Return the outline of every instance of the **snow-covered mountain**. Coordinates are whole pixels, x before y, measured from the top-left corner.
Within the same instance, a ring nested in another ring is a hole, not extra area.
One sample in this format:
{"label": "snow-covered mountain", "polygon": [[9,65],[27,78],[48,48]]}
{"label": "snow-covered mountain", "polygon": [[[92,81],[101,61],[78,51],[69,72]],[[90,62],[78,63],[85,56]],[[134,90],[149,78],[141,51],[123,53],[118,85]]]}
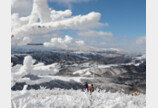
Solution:
{"label": "snow-covered mountain", "polygon": [[[70,108],[76,106],[83,106],[78,104],[82,100],[87,101],[86,106],[95,106],[100,103],[100,107],[105,105],[109,108],[114,108],[135,107],[141,108],[145,107],[145,101],[144,99],[146,91],[146,62],[145,55],[125,53],[121,53],[113,51],[111,52],[103,51],[87,52],[77,53],[73,51],[40,51],[26,52],[12,51],[12,60],[11,58],[12,66],[11,70],[12,74],[12,82],[11,80],[12,88],[12,107],[19,107],[28,106],[33,104],[37,107],[38,105],[44,107],[48,106],[57,107],[57,103],[52,103],[47,100],[52,101],[54,98],[58,100],[60,99],[60,96],[64,98],[65,95],[70,97],[70,101],[74,101],[77,102],[73,104],[67,103]],[[91,103],[90,96],[83,91],[83,84],[87,81],[89,85],[93,83],[95,88],[99,91],[95,91],[93,96],[93,100],[99,100]],[[66,59],[66,61],[58,65],[58,62],[64,59],[67,55],[67,54],[71,55]],[[135,91],[141,94],[133,98],[132,94]],[[36,95],[40,99],[39,102],[35,96],[34,101],[26,100],[32,98]],[[85,99],[78,98],[78,95],[73,94],[80,94],[80,97],[85,96]],[[116,104],[110,104],[111,101],[116,102]],[[64,107],[66,103],[61,103],[64,105],[58,107]],[[121,97],[125,97],[123,102]],[[41,97],[47,96],[47,99]],[[135,98],[138,101],[135,104]],[[112,97],[108,97],[110,94]],[[118,95],[120,98],[116,98]],[[35,101],[37,103],[31,103]],[[46,89],[41,89],[43,87]],[[104,96],[102,98],[99,96]],[[42,101],[47,101],[46,103],[44,102]],[[25,88],[25,92],[23,92]]]}
{"label": "snow-covered mountain", "polygon": [[[60,65],[56,71],[55,75],[57,75],[61,77],[65,76],[72,77],[84,77],[84,79],[88,80],[91,82],[88,78],[93,78],[99,82],[102,77],[102,84],[101,85],[107,85],[104,82],[105,79],[111,83],[115,83],[128,86],[130,86],[126,88],[135,89],[137,89],[135,87],[140,85],[144,87],[142,88],[145,89],[145,82],[146,68],[145,55],[135,55],[135,56],[127,54],[121,54],[117,52],[117,53],[113,52],[112,54],[116,56],[111,56],[111,54],[104,52],[79,53],[69,52],[70,56],[67,60],[67,61],[61,64]],[[56,68],[55,64],[59,62],[60,60],[64,59],[67,53],[54,51],[56,52],[40,51],[36,51],[32,52],[12,52],[12,62],[13,66],[12,68],[12,72],[16,71],[22,67],[27,68],[32,68],[32,70],[28,70],[30,71],[34,70],[35,75],[47,75],[47,74],[51,75],[54,68],[55,67]],[[32,61],[32,58],[34,59],[34,62],[31,62],[33,66],[27,66],[27,63],[25,67],[24,66],[25,62],[27,61],[27,56],[29,55],[33,57],[29,59],[28,62]],[[22,75],[32,74],[32,73],[25,69],[26,73]],[[52,79],[49,77],[45,78],[49,81],[53,80],[53,76]],[[26,76],[29,77],[38,77],[37,76],[32,76]],[[104,86],[100,88],[106,88],[108,87]],[[118,91],[115,88],[114,91]],[[81,81],[83,83],[84,81],[85,80]],[[24,56],[25,58],[26,60],[24,60]],[[99,76],[99,80],[97,79]],[[99,86],[100,84],[98,84],[98,88]],[[128,92],[130,91],[129,89]]]}
{"label": "snow-covered mountain", "polygon": [[50,64],[56,62],[57,62],[64,58],[66,54],[70,54],[70,57],[68,58],[69,64],[71,61],[73,65],[74,64],[77,62],[83,63],[88,62],[96,62],[106,64],[110,64],[125,63],[132,62],[130,61],[134,58],[131,57],[139,57],[142,55],[139,53],[133,53],[117,49],[106,49],[100,50],[86,51],[66,50],[54,49],[50,51],[51,50],[47,51],[31,50],[26,51],[28,50],[23,51],[22,49],[13,49],[12,52],[12,61],[13,65],[18,64],[22,64],[23,62],[23,60],[26,55],[31,55],[35,60],[36,58],[37,62],[42,62],[46,64]]}

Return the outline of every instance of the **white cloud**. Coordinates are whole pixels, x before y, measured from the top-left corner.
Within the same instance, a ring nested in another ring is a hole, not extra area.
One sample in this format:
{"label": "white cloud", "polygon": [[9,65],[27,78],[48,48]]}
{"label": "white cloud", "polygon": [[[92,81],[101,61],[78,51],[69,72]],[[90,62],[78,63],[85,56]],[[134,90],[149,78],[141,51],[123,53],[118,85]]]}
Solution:
{"label": "white cloud", "polygon": [[[14,11],[12,11],[12,45],[26,45],[27,43],[39,41],[40,43],[40,39],[45,41],[41,41],[44,42],[44,46],[49,47],[70,48],[75,48],[80,47],[85,45],[85,42],[81,40],[76,40],[69,36],[65,36],[65,38],[61,38],[58,36],[62,36],[60,34],[55,36],[52,34],[56,32],[54,31],[65,30],[78,30],[80,31],[79,35],[88,36],[98,37],[100,36],[101,37],[109,35],[113,35],[112,33],[108,32],[107,33],[102,31],[94,31],[90,29],[98,28],[104,26],[109,26],[107,25],[109,24],[105,23],[104,24],[99,22],[101,15],[99,12],[91,12],[85,15],[81,15],[73,16],[71,10],[60,11],[56,11],[49,8],[46,0],[34,0],[34,2],[31,0],[13,0],[12,5],[12,9],[16,8],[20,10],[20,8],[30,5],[28,10],[32,9],[32,12],[25,17],[21,17],[21,12],[18,13]],[[59,2],[67,2],[71,3],[84,2],[88,0],[66,0],[68,1],[63,0]],[[52,40],[49,42],[48,38]],[[87,31],[82,31],[84,30],[89,30]]]}
{"label": "white cloud", "polygon": [[80,40],[76,40],[71,37],[67,35],[63,38],[60,37],[52,38],[50,42],[46,42],[45,41],[44,46],[48,47],[61,48],[61,49],[66,48],[75,48],[80,47],[84,45],[85,45],[84,41]]}
{"label": "white cloud", "polygon": [[[145,36],[140,37],[140,36],[136,38],[132,39],[127,36],[122,37],[122,38],[115,36],[116,37],[112,36],[107,36],[101,37],[102,38],[98,40],[100,41],[96,41],[96,39],[90,39],[90,37],[86,38],[86,37],[86,36],[82,38],[84,38],[86,43],[90,46],[97,48],[108,48],[106,49],[112,48],[123,49],[128,51],[137,52],[145,52],[146,50],[146,43]],[[100,37],[95,37],[98,39]]]}
{"label": "white cloud", "polygon": [[12,30],[16,29],[14,28],[19,28],[27,24],[28,24],[29,20],[29,16],[27,17],[19,17],[19,14],[17,13],[15,13],[11,15],[12,24],[11,25]]}
{"label": "white cloud", "polygon": [[53,21],[62,20],[67,17],[70,17],[72,14],[71,10],[59,11],[52,10],[51,13],[52,22]]}
{"label": "white cloud", "polygon": [[109,24],[107,23],[93,22],[88,24],[87,24],[83,26],[78,27],[78,29],[82,31],[87,30],[88,31],[92,29],[96,29],[101,28],[107,26],[109,26]]}
{"label": "white cloud", "polygon": [[91,38],[96,38],[108,36],[113,36],[113,33],[109,32],[98,31],[90,30],[88,31],[79,31],[78,34],[80,36]]}
{"label": "white cloud", "polygon": [[32,39],[29,37],[23,36],[25,37],[17,38],[12,38],[12,40],[11,44],[14,45],[25,45],[30,42],[31,42]]}
{"label": "white cloud", "polygon": [[136,43],[140,45],[142,45],[146,44],[146,36],[141,36],[143,37],[139,37],[136,39]]}
{"label": "white cloud", "polygon": [[11,13],[14,14],[12,13],[17,13],[21,16],[25,16],[29,15],[32,9],[33,0],[11,0]]}
{"label": "white cloud", "polygon": [[86,43],[82,40],[79,40],[75,42],[77,45],[81,46],[85,44]]}
{"label": "white cloud", "polygon": [[[100,18],[100,13],[95,12],[91,12],[91,13],[82,16],[80,15],[69,18],[68,18],[61,20],[57,21],[53,21],[45,23],[37,22],[38,23],[27,24],[19,26],[18,27],[17,29],[14,24],[14,27],[16,28],[12,28],[12,35],[14,35],[14,39],[12,39],[12,41],[15,40],[13,41],[17,40],[16,43],[18,44],[17,41],[19,41],[24,40],[20,38],[24,38],[26,36],[30,37],[37,34],[47,33],[51,31],[66,29],[78,29],[78,28],[89,24],[98,22]],[[19,23],[21,24],[25,22],[26,21],[21,21],[17,16],[17,22],[15,23]],[[15,42],[11,42],[14,43],[15,43]]]}

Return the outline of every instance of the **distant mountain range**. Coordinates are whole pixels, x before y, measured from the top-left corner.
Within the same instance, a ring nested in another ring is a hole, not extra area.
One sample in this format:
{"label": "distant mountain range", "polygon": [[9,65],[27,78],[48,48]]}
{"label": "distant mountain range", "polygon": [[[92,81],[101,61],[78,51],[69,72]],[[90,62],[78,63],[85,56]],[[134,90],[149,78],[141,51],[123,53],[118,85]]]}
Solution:
{"label": "distant mountain range", "polygon": [[38,62],[42,62],[46,64],[50,64],[56,62],[58,62],[64,58],[68,54],[70,54],[70,56],[67,63],[72,63],[70,64],[76,63],[93,62],[95,62],[101,64],[112,64],[123,63],[127,63],[131,62],[133,57],[138,57],[143,55],[140,53],[133,53],[122,50],[115,49],[111,49],[94,51],[83,51],[69,50],[53,49],[52,51],[46,50],[47,51],[42,51],[30,49],[31,50],[16,49],[12,49],[11,56],[12,54],[11,60],[13,64],[14,65],[18,64],[22,64],[23,60],[23,59],[26,55],[30,55]]}
{"label": "distant mountain range", "polygon": [[[146,89],[146,58],[145,54],[137,53],[132,53],[125,51],[116,49],[112,49],[95,51],[87,51],[63,50],[56,50],[58,49],[51,51],[32,51],[12,50],[11,58],[12,66],[14,66],[18,64],[23,64],[24,57],[28,55],[30,55],[36,60],[35,64],[42,62],[46,65],[54,63],[57,63],[65,58],[67,54],[71,55],[66,59],[66,62],[60,64],[60,71],[55,75],[58,76],[65,77],[65,76],[74,78],[75,77],[83,77],[85,78],[80,81],[83,83],[86,81],[94,83],[97,88],[104,89],[114,91],[119,91],[124,90],[125,93],[128,93],[132,91],[138,91],[144,93],[145,93]],[[52,81],[34,85],[29,85],[29,89],[40,88],[40,86],[43,86],[48,88],[52,88],[52,83],[54,88],[55,87],[60,88],[60,84],[57,84],[62,82],[62,80],[52,80]],[[24,82],[17,82],[12,88],[12,90],[21,90],[26,83]],[[67,85],[70,84],[74,86],[73,82],[64,82],[61,87],[64,88],[68,88]],[[81,84],[76,82],[74,83],[79,85],[76,87],[82,88]],[[38,76],[34,76],[32,77],[37,77],[38,79]]]}

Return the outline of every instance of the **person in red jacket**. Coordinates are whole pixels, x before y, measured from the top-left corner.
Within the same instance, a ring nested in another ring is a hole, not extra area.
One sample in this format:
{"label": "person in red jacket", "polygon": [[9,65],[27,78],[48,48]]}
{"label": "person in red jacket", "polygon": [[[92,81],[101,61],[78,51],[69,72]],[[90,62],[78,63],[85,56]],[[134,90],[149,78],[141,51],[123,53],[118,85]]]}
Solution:
{"label": "person in red jacket", "polygon": [[94,93],[94,88],[92,83],[89,89],[90,93],[92,94],[93,91]]}

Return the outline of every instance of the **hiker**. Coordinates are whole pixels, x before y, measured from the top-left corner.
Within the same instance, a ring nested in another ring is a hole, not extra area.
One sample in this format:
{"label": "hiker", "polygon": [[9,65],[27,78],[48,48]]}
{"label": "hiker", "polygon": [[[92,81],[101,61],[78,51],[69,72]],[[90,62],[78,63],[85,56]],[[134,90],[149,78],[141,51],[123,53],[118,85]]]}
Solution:
{"label": "hiker", "polygon": [[88,83],[86,82],[84,86],[85,90],[87,89],[87,93],[89,90]]}
{"label": "hiker", "polygon": [[138,95],[137,94],[137,92],[135,92],[131,95],[134,96]]}
{"label": "hiker", "polygon": [[93,91],[94,93],[94,88],[92,83],[89,89],[90,93],[92,94]]}

